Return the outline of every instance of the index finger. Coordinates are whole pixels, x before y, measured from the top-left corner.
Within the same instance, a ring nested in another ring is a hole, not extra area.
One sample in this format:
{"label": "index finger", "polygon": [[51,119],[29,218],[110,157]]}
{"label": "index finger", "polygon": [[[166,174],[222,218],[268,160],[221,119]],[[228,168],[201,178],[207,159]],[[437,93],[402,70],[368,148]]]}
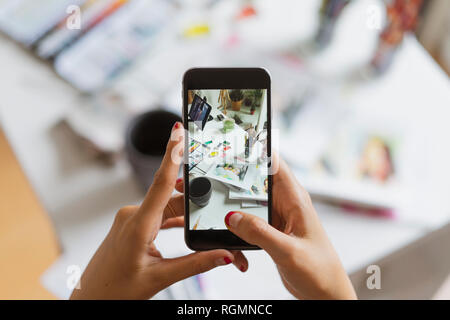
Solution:
{"label": "index finger", "polygon": [[139,221],[149,235],[151,230],[158,229],[161,223],[164,210],[173,192],[178,174],[180,164],[182,160],[184,129],[180,122],[176,122],[173,128],[170,139],[167,145],[166,151],[160,167],[154,177],[153,183],[149,189],[146,196],[137,213],[136,217],[143,221]]}

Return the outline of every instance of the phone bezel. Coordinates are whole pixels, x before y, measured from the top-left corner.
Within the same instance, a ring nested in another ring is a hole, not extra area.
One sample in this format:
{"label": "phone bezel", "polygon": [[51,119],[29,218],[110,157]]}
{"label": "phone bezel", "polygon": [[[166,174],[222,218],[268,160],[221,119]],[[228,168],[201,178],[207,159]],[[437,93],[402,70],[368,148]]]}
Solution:
{"label": "phone bezel", "polygon": [[[183,122],[186,129],[188,122],[188,90],[203,89],[267,89],[267,108],[268,154],[270,160],[272,153],[271,130],[271,120],[272,116],[271,101],[271,80],[269,72],[263,68],[193,68],[186,71],[183,77]],[[227,230],[189,230],[189,198],[185,195],[185,241],[187,246],[191,249],[197,251],[216,249],[245,250],[261,249],[246,242]],[[187,153],[188,147],[188,138],[186,134],[185,141],[185,156],[183,169],[184,175],[184,195],[188,194],[189,190],[188,179],[189,174],[188,169]],[[268,175],[268,223],[272,224],[272,191],[273,175]]]}

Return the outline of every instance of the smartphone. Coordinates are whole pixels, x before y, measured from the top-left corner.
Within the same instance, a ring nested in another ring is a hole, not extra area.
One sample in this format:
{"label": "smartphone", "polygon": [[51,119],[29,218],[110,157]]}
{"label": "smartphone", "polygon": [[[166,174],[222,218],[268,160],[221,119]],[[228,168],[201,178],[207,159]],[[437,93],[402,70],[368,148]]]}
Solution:
{"label": "smartphone", "polygon": [[264,68],[192,68],[185,73],[183,79],[183,119],[185,131],[184,176],[185,216],[185,240],[188,247],[197,251],[221,248],[233,250],[259,249],[236,236],[227,229],[224,219],[229,211],[241,211],[258,216],[271,224],[272,178],[270,174],[271,157],[271,81],[269,73]]}

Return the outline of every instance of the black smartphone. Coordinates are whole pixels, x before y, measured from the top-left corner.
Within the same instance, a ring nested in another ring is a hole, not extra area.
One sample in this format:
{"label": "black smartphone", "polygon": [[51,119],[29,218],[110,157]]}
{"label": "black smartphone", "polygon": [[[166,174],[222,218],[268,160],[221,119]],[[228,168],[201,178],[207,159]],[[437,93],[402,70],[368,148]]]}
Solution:
{"label": "black smartphone", "polygon": [[238,250],[259,249],[236,236],[227,229],[224,219],[228,212],[240,211],[259,216],[271,224],[272,178],[270,174],[271,157],[271,81],[269,73],[264,68],[192,68],[185,73],[183,79],[183,119],[185,130],[184,176],[185,212],[185,240],[188,247],[196,251],[220,248]]}

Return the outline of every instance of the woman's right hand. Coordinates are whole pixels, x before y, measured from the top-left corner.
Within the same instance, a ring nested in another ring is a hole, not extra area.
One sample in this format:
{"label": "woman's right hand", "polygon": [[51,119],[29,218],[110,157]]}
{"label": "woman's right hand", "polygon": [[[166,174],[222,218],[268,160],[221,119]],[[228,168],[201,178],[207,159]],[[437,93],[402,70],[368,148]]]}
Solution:
{"label": "woman's right hand", "polygon": [[309,195],[305,189],[300,185],[284,161],[280,160],[278,172],[273,177],[272,226],[260,218],[253,215],[237,211],[229,212],[225,218],[225,223],[230,231],[249,243],[256,245],[265,250],[272,258],[276,264],[283,282],[288,291],[299,299],[357,299],[356,295],[352,285],[339,259],[320,222]]}

